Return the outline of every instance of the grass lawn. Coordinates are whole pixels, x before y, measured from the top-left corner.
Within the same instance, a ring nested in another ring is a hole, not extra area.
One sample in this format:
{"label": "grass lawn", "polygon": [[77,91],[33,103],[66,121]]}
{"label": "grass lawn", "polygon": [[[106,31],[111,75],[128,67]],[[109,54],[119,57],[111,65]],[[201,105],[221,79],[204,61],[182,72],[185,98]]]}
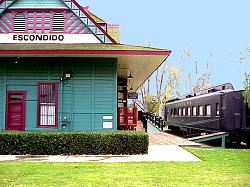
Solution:
{"label": "grass lawn", "polygon": [[216,149],[187,149],[203,160],[203,162],[192,163],[192,162],[185,163],[175,162],[157,162],[135,163],[50,163],[41,163],[15,162],[0,162],[0,186],[85,186],[112,186],[117,187],[122,186],[136,187],[163,186],[179,186],[183,187],[196,186],[220,186],[227,187],[231,186],[244,187],[250,186],[250,150]]}

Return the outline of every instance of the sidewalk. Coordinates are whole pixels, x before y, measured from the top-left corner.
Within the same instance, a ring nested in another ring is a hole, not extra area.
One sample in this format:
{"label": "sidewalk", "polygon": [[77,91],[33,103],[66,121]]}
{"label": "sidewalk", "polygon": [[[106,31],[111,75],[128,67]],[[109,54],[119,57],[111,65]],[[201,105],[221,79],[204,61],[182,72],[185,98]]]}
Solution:
{"label": "sidewalk", "polygon": [[4,155],[0,155],[0,161],[14,161],[37,162],[149,162],[153,161],[164,162],[174,161],[181,162],[196,162],[201,160],[187,151],[176,145],[150,145],[149,148],[148,154],[142,155],[99,155],[95,156],[95,155],[61,156],[29,156],[23,155],[25,156]]}

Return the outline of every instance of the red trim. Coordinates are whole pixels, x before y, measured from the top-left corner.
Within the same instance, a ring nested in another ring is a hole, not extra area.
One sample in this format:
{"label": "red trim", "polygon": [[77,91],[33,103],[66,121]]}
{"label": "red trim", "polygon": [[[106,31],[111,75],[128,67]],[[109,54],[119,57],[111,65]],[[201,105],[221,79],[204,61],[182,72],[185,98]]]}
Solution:
{"label": "red trim", "polygon": [[9,109],[9,96],[10,94],[14,94],[23,95],[22,106],[23,104],[22,108],[23,107],[22,113],[21,115],[23,116],[21,129],[20,129],[21,131],[25,130],[26,108],[26,91],[7,91],[6,94],[6,105],[5,120],[5,129],[8,130],[18,130],[16,129],[7,129],[9,128],[8,125],[9,120],[8,118],[9,112],[8,107]]}
{"label": "red trim", "polygon": [[54,55],[76,54],[89,55],[93,55],[91,54],[98,55],[150,55],[148,56],[158,55],[169,56],[171,52],[172,51],[163,50],[165,51],[158,51],[138,50],[0,50],[0,55],[37,55],[41,54]]}
{"label": "red trim", "polygon": [[[37,128],[58,128],[58,83],[56,82],[38,82],[37,85],[38,83],[37,90]],[[55,125],[40,125],[40,116],[41,112],[40,107],[40,89],[39,89],[41,84],[50,85],[54,85],[55,87],[56,96],[56,100],[55,117]]]}

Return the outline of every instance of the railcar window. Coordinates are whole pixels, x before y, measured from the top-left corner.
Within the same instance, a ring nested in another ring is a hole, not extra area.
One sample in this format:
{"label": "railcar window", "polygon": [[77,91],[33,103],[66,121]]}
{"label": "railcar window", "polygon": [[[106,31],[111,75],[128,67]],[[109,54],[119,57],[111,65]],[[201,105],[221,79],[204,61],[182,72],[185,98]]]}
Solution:
{"label": "railcar window", "polygon": [[174,112],[174,116],[177,116],[177,109],[175,107]]}
{"label": "railcar window", "polygon": [[171,116],[175,115],[173,113],[173,109],[171,109]]}
{"label": "railcar window", "polygon": [[211,116],[211,105],[206,105],[205,108],[205,116]]}
{"label": "railcar window", "polygon": [[199,106],[198,109],[198,114],[199,116],[203,116],[203,106]]}
{"label": "railcar window", "polygon": [[219,103],[216,103],[216,116],[219,116],[220,112],[219,114]]}
{"label": "railcar window", "polygon": [[188,107],[187,110],[187,115],[190,116],[191,116],[191,107]]}
{"label": "railcar window", "polygon": [[182,108],[182,115],[185,116],[186,116],[186,108]]}
{"label": "railcar window", "polygon": [[182,109],[180,107],[178,110],[178,115],[181,116],[182,116]]}
{"label": "railcar window", "polygon": [[193,116],[197,116],[197,108],[198,107],[194,106],[192,108],[192,114]]}

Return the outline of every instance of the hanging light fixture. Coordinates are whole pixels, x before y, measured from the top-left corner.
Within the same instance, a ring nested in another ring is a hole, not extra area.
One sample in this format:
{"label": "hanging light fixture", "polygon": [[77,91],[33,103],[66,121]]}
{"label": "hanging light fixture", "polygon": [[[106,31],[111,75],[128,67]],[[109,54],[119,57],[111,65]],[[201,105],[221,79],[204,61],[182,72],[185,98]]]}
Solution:
{"label": "hanging light fixture", "polygon": [[131,69],[130,71],[130,75],[126,78],[129,80],[133,79],[133,77],[131,73]]}

